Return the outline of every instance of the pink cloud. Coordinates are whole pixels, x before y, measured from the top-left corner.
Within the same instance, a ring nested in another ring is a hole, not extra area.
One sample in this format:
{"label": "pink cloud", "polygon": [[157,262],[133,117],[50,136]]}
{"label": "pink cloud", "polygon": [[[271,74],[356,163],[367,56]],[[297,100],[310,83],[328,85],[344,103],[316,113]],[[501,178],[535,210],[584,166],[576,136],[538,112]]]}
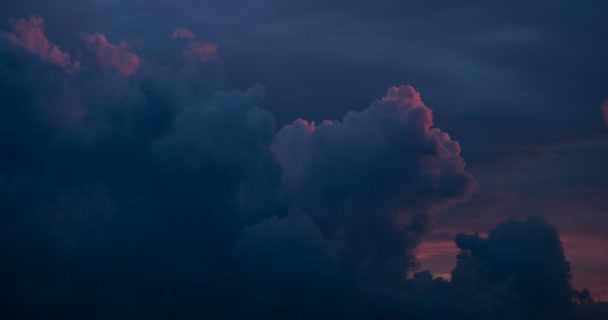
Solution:
{"label": "pink cloud", "polygon": [[[374,103],[372,107],[383,108],[389,108],[389,109],[397,112],[397,116],[402,118],[402,120],[428,134],[429,131],[433,125],[433,119],[432,110],[426,106],[422,100],[420,94],[411,86],[407,85],[403,85],[398,87],[390,87],[385,95],[381,100]],[[444,139],[450,140],[449,136],[445,137],[441,136],[440,130],[435,133],[443,140]]]}
{"label": "pink cloud", "polygon": [[134,53],[130,51],[127,42],[122,42],[117,45],[110,43],[103,34],[97,33],[92,35],[83,33],[82,38],[87,48],[95,53],[96,58],[99,64],[113,68],[122,75],[127,76],[132,75],[138,69],[140,62],[140,58]]}
{"label": "pink cloud", "polygon": [[[194,41],[188,44],[187,48],[183,52],[184,57],[191,62],[201,62],[206,63],[212,60],[217,58],[217,53],[218,45],[202,40]],[[179,39],[193,39],[197,37],[191,31],[183,27],[179,27],[174,30],[171,37]]]}
{"label": "pink cloud", "polygon": [[456,246],[453,240],[448,241],[446,240],[439,240],[437,241],[431,241],[423,242],[417,247],[416,251],[416,255],[417,259],[423,261],[429,258],[438,256],[447,255],[452,258],[456,256],[459,252],[459,250]]}
{"label": "pink cloud", "polygon": [[392,86],[388,89],[386,95],[380,100],[383,102],[391,102],[396,103],[400,106],[404,106],[412,108],[417,107],[425,107],[420,95],[412,86],[408,85],[403,85],[399,87]]}
{"label": "pink cloud", "polygon": [[14,43],[23,47],[36,54],[42,59],[46,61],[60,66],[65,70],[69,72],[75,71],[79,69],[79,63],[71,60],[70,55],[64,52],[56,45],[51,43],[47,38],[44,31],[44,19],[38,16],[32,16],[27,19],[19,19],[14,25],[14,31],[8,34],[8,38]]}
{"label": "pink cloud", "polygon": [[186,58],[192,61],[200,61],[205,63],[217,58],[217,52],[218,46],[215,44],[203,41],[198,41],[193,43],[192,43],[185,49],[183,53]]}
{"label": "pink cloud", "polygon": [[[372,149],[389,141],[393,143],[400,143],[407,146],[412,142],[404,137],[411,134],[413,138],[423,141],[434,148],[433,152],[429,154],[421,154],[417,158],[424,176],[432,180],[431,184],[439,186],[446,177],[446,172],[453,170],[459,173],[465,173],[466,164],[460,155],[461,151],[459,143],[451,139],[450,135],[433,126],[433,117],[432,110],[425,105],[420,95],[412,86],[404,85],[389,88],[385,96],[372,104],[369,108],[360,112],[349,112],[341,122],[323,121],[320,125],[301,119],[283,127],[277,134],[272,149],[283,169],[284,179],[291,175],[299,177],[307,170],[312,138],[316,134],[333,142],[341,140],[341,144],[346,145],[350,143],[357,144],[363,147],[366,143]],[[396,132],[401,132],[398,136],[393,137]],[[394,149],[399,149],[400,145],[395,145]],[[359,140],[356,143],[347,139]],[[469,186],[473,187],[475,183],[471,182]]]}
{"label": "pink cloud", "polygon": [[177,27],[179,28],[176,28],[171,37],[174,38],[195,38],[195,36],[191,31],[187,29],[182,27]]}

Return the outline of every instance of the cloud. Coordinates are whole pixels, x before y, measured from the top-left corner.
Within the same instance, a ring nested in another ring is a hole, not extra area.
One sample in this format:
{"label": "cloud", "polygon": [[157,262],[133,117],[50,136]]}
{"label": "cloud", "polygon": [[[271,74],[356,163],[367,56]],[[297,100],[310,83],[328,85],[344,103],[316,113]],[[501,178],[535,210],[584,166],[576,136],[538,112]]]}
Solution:
{"label": "cloud", "polygon": [[367,109],[360,112],[350,112],[340,121],[324,121],[320,125],[300,119],[282,128],[277,134],[272,148],[283,169],[283,181],[293,202],[307,212],[332,241],[350,255],[350,260],[376,267],[393,265],[396,278],[402,277],[404,272],[415,263],[412,251],[426,229],[429,212],[439,206],[466,200],[474,185],[472,177],[465,170],[465,162],[460,156],[460,147],[450,136],[434,127],[432,113],[421,100],[419,94],[411,86],[391,87],[384,98],[375,102]]}
{"label": "cloud", "polygon": [[183,55],[190,61],[200,61],[206,63],[212,60],[217,58],[217,53],[218,45],[204,41],[195,41],[197,42],[190,43],[187,48],[183,51]]}
{"label": "cloud", "polygon": [[[0,38],[0,241],[0,254],[8,263],[0,264],[0,317],[10,319],[58,317],[64,319],[107,318],[250,318],[467,318],[501,310],[506,305],[519,314],[528,315],[540,310],[570,310],[576,298],[568,294],[568,272],[556,232],[542,221],[510,222],[489,233],[488,239],[463,236],[456,240],[462,251],[451,283],[421,271],[406,279],[416,265],[415,250],[434,210],[467,200],[474,184],[455,140],[434,126],[432,113],[411,86],[394,87],[366,110],[348,113],[342,120],[316,123],[300,119],[277,130],[273,114],[260,105],[265,89],[258,84],[246,90],[218,89],[217,47],[205,42],[214,58],[209,59],[193,48],[202,42],[195,42],[164,64],[146,56],[146,63],[125,44],[113,45],[101,34],[83,34],[83,41],[97,64],[115,69],[119,75],[94,69],[83,52],[81,73],[64,73],[50,60],[22,54],[23,43]],[[523,302],[510,297],[530,297],[533,292],[549,292],[545,300],[535,297]],[[554,281],[546,291],[543,281]]]}
{"label": "cloud", "polygon": [[[241,231],[240,237],[235,246],[234,254],[239,261],[246,266],[259,272],[256,276],[275,277],[279,276],[298,277],[305,276],[309,273],[326,273],[332,271],[336,258],[331,245],[311,219],[306,214],[293,209],[285,218],[271,217]],[[268,273],[263,276],[260,272]]]}
{"label": "cloud", "polygon": [[79,63],[71,60],[70,55],[64,52],[56,45],[50,42],[47,38],[44,31],[44,20],[38,16],[31,16],[27,19],[20,19],[13,25],[14,31],[7,34],[8,38],[14,43],[19,45],[37,55],[44,60],[62,67],[69,72],[75,71],[79,69]]}
{"label": "cloud", "polygon": [[[2,266],[1,279],[6,285],[0,291],[2,318],[38,318],[50,313],[66,318],[78,318],[91,311],[88,301],[98,300],[105,307],[96,314],[101,318],[112,318],[122,314],[160,318],[181,313],[168,310],[181,305],[181,310],[194,310],[193,301],[184,300],[197,287],[223,291],[218,272],[231,266],[231,252],[243,227],[280,213],[275,195],[280,183],[280,168],[269,149],[275,130],[273,116],[256,105],[264,90],[257,86],[245,91],[220,91],[181,85],[166,80],[183,76],[183,65],[179,60],[169,67],[143,66],[128,79],[94,69],[87,63],[79,73],[68,74],[32,55],[22,55],[8,39],[0,39],[0,205],[3,211],[0,238],[12,244],[0,250],[14,264]],[[113,46],[100,34],[83,36],[98,61],[127,75],[136,60],[124,45]],[[164,287],[178,290],[172,294],[146,292],[145,287],[152,275]],[[188,76],[216,80],[218,73],[189,69]],[[68,121],[63,112],[77,110],[80,116]],[[108,276],[103,283],[97,282],[98,270]],[[95,289],[79,292],[79,282]],[[134,280],[129,288],[123,286],[127,278]],[[209,306],[224,298],[210,298]],[[156,307],[141,309],[151,301]],[[201,81],[198,86],[206,86],[208,82]]]}
{"label": "cloud", "polygon": [[103,34],[96,33],[92,35],[86,33],[82,33],[81,37],[84,42],[87,49],[92,51],[95,56],[98,63],[104,66],[112,67],[123,76],[130,76],[136,72],[140,64],[140,57],[130,51],[127,42],[122,42],[117,45],[110,43]]}
{"label": "cloud", "polygon": [[[26,49],[40,57],[43,60],[62,67],[65,71],[72,72],[81,70],[81,62],[71,58],[70,54],[63,51],[56,45],[50,42],[47,38],[44,31],[44,19],[38,16],[31,16],[27,19],[20,19],[13,25],[14,31],[5,34],[12,42]],[[109,42],[103,34],[98,33],[92,34],[82,33],[81,38],[87,50],[90,50],[93,54],[97,63],[101,65],[113,68],[122,75],[127,76],[132,75],[138,68],[140,64],[140,57],[130,51],[128,44],[125,42],[115,45]]]}
{"label": "cloud", "polygon": [[493,318],[501,317],[563,319],[572,317],[576,300],[589,294],[579,293],[572,288],[570,266],[566,260],[559,236],[554,227],[548,224],[541,217],[530,217],[523,221],[506,221],[489,232],[487,239],[476,235],[459,234],[455,239],[457,246],[463,251],[459,254],[456,267],[452,272],[452,283],[456,288],[469,292],[473,304],[477,304],[491,314]]}
{"label": "cloud", "polygon": [[173,38],[194,38],[196,37],[191,31],[187,29],[182,27],[179,27],[175,29],[171,36]]}

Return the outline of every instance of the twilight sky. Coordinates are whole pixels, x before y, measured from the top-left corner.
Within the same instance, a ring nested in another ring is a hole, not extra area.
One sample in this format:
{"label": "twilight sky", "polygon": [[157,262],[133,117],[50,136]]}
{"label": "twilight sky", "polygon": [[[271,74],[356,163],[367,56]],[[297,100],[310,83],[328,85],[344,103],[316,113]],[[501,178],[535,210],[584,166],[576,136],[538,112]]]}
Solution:
{"label": "twilight sky", "polygon": [[10,319],[205,318],[237,319],[304,318],[535,319],[602,319],[607,316],[608,282],[608,55],[607,1],[598,0],[460,1],[181,0],[10,0],[0,2],[0,250],[4,262],[0,270],[0,317]]}

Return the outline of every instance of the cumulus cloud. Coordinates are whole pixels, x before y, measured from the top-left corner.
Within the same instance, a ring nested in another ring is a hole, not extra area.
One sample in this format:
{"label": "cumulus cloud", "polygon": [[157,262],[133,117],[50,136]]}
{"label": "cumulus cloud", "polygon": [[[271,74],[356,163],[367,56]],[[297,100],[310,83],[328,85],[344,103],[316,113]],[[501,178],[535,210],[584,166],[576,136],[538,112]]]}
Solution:
{"label": "cumulus cloud", "polygon": [[[213,84],[221,75],[210,71],[217,59],[204,59],[192,44],[167,65],[144,64],[125,44],[113,45],[102,34],[82,35],[97,64],[115,69],[120,76],[90,67],[85,52],[80,73],[66,73],[55,67],[56,61],[20,54],[26,40],[0,39],[0,242],[0,255],[8,262],[0,265],[0,317],[10,319],[58,317],[64,319],[101,318],[221,318],[225,319],[286,318],[466,318],[502,310],[503,305],[524,316],[548,310],[571,310],[575,295],[569,286],[569,272],[555,230],[538,220],[501,225],[486,238],[462,235],[456,240],[462,251],[451,282],[433,278],[428,271],[405,277],[416,264],[414,251],[434,209],[468,199],[474,183],[460,154],[459,144],[433,125],[432,113],[411,86],[394,87],[366,110],[348,113],[342,120],[316,123],[300,119],[278,130],[273,115],[259,105],[265,89],[257,85],[243,91],[218,89]],[[215,45],[201,51],[217,54]],[[548,294],[546,298],[531,297],[539,292]]]}
{"label": "cumulus cloud", "polygon": [[[12,244],[0,250],[14,264],[2,266],[1,279],[6,284],[0,292],[2,318],[38,318],[50,313],[66,318],[78,318],[89,312],[88,301],[98,300],[105,307],[95,315],[104,319],[127,314],[135,316],[164,317],[179,315],[179,311],[169,312],[172,306],[182,306],[185,311],[196,302],[183,300],[195,287],[224,291],[216,273],[229,265],[232,249],[243,226],[279,213],[274,194],[280,183],[280,169],[269,149],[275,129],[272,115],[256,106],[263,90],[257,86],[247,91],[210,92],[165,81],[183,74],[179,68],[147,68],[127,79],[88,68],[74,75],[47,67],[53,62],[19,54],[13,41],[2,41],[0,47],[0,204],[3,211],[0,238]],[[111,45],[101,34],[83,36],[98,61],[126,75],[137,60],[121,45]],[[144,288],[154,273],[158,285],[179,291],[146,294]],[[69,122],[63,117],[63,110],[80,110],[82,115]],[[97,271],[108,274],[107,281],[94,286]],[[94,290],[78,293],[79,283],[89,283]],[[198,78],[218,77],[218,73],[205,73]],[[129,289],[123,285],[129,277],[134,281]],[[197,76],[197,70],[189,69],[189,76]],[[158,307],[143,308],[151,302]]]}
{"label": "cumulus cloud", "polygon": [[457,265],[452,274],[452,284],[459,289],[467,292],[472,299],[468,302],[475,304],[494,318],[543,319],[568,319],[572,317],[576,300],[588,298],[588,293],[578,292],[572,288],[570,266],[565,257],[559,235],[553,226],[549,225],[541,217],[530,217],[523,221],[508,221],[491,230],[486,239],[476,235],[459,234],[456,238],[456,245],[463,251],[458,255]]}
{"label": "cumulus cloud", "polygon": [[42,59],[62,67],[67,71],[74,71],[79,69],[79,62],[72,61],[70,55],[64,52],[56,45],[50,42],[47,38],[44,31],[44,19],[38,16],[31,16],[27,19],[20,19],[13,25],[14,29],[13,32],[7,34],[8,38],[13,42],[21,46],[37,55]]}
{"label": "cumulus cloud", "polygon": [[320,227],[351,259],[367,265],[392,265],[397,278],[402,277],[405,270],[416,263],[411,251],[416,246],[427,225],[429,211],[438,206],[466,199],[472,190],[473,178],[465,171],[465,162],[460,156],[460,147],[449,135],[433,127],[432,112],[422,101],[419,94],[411,86],[391,87],[384,98],[373,103],[370,108],[360,112],[350,112],[340,121],[325,121],[319,125],[300,119],[280,130],[277,134],[272,148],[283,168],[283,181],[293,202],[310,214]]}

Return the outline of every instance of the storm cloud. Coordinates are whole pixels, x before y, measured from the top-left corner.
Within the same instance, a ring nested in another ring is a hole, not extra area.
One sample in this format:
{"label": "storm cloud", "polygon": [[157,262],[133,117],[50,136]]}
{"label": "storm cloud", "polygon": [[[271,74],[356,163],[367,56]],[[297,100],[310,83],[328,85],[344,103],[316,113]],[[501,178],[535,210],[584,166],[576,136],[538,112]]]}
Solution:
{"label": "storm cloud", "polygon": [[411,85],[391,86],[383,97],[363,109],[339,104],[335,110],[351,110],[339,120],[316,121],[300,119],[278,126],[275,113],[264,107],[265,88],[256,84],[241,90],[225,87],[221,46],[188,29],[172,26],[142,45],[93,30],[82,30],[68,46],[55,44],[41,17],[33,16],[13,22],[0,36],[0,212],[0,255],[4,257],[0,270],[0,316],[7,319],[219,318],[223,319],[314,318],[367,319],[371,318],[476,319],[508,317],[569,319],[579,312],[603,312],[584,291],[576,291],[571,284],[571,273],[556,229],[541,218],[505,222],[486,236],[460,235],[454,240],[461,251],[449,281],[419,270],[414,251],[432,227],[433,214],[469,200],[476,184],[467,167],[459,143],[435,125],[434,114]]}

